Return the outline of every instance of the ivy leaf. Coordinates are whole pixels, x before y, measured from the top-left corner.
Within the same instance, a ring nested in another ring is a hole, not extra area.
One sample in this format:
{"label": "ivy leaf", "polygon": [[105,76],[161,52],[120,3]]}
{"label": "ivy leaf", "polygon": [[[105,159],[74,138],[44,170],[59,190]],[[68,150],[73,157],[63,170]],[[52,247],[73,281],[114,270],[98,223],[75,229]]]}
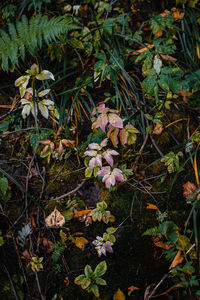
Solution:
{"label": "ivy leaf", "polygon": [[106,261],[102,261],[102,262],[98,264],[94,271],[95,275],[95,276],[99,277],[105,274],[107,269],[107,266]]}

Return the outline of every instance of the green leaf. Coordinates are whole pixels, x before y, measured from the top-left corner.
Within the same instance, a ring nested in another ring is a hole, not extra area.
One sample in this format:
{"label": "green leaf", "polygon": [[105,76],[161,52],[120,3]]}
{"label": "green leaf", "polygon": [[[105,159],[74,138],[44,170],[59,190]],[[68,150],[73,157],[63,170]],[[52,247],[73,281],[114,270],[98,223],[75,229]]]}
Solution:
{"label": "green leaf", "polygon": [[91,290],[96,297],[99,298],[100,294],[99,296],[99,290],[98,286],[93,284],[91,287]]}
{"label": "green leaf", "polygon": [[156,84],[156,82],[157,76],[155,75],[151,75],[153,76],[148,76],[147,79],[146,77],[142,83],[142,88],[144,91],[145,92],[150,95],[153,94],[154,88]]}
{"label": "green leaf", "polygon": [[106,261],[102,261],[102,262],[98,264],[94,271],[95,276],[99,277],[105,274],[107,269],[107,266]]}
{"label": "green leaf", "polygon": [[96,283],[96,284],[101,285],[107,285],[106,281],[103,279],[99,277],[95,279]]}
{"label": "green leaf", "polygon": [[74,214],[73,211],[69,209],[69,210],[62,212],[63,216],[64,216],[66,221],[71,221],[69,220],[73,219]]}
{"label": "green leaf", "polygon": [[85,171],[85,177],[89,177],[88,178],[92,176],[93,170],[91,170],[88,166]]}
{"label": "green leaf", "polygon": [[161,75],[160,77],[160,81],[159,79],[158,82],[159,85],[163,90],[168,92],[169,90],[168,80],[168,76],[164,75]]}
{"label": "green leaf", "polygon": [[0,190],[3,195],[4,196],[5,196],[8,188],[8,179],[4,177],[1,177],[0,180]]}
{"label": "green leaf", "polygon": [[96,167],[95,167],[93,171],[94,171],[94,176],[96,179],[97,175],[97,174],[100,169],[98,166]]}
{"label": "green leaf", "polygon": [[81,285],[83,281],[84,279],[85,281],[85,277],[86,278],[84,274],[83,274],[79,275],[79,276],[75,278],[74,283],[78,285]]}
{"label": "green leaf", "polygon": [[89,278],[90,277],[92,276],[93,272],[90,266],[91,265],[86,265],[84,269],[85,276]]}
{"label": "green leaf", "polygon": [[40,135],[38,134],[33,134],[32,136],[31,134],[30,142],[32,147],[35,152],[39,144],[40,139]]}
{"label": "green leaf", "polygon": [[70,39],[66,41],[68,42],[67,43],[72,47],[78,49],[84,50],[84,46],[82,42],[76,39]]}
{"label": "green leaf", "polygon": [[111,234],[115,233],[117,229],[113,227],[110,227],[106,229],[107,233]]}

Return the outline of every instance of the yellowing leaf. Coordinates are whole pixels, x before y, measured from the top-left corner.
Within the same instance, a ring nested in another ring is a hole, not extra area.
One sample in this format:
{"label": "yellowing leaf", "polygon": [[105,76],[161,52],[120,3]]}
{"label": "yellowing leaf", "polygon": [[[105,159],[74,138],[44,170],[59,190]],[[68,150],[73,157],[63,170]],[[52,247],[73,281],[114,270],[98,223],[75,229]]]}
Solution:
{"label": "yellowing leaf", "polygon": [[82,237],[75,237],[76,242],[76,246],[81,249],[82,249],[83,246],[87,243],[88,243],[88,240],[86,238]]}
{"label": "yellowing leaf", "polygon": [[113,300],[125,300],[126,298],[123,292],[118,288],[118,289],[114,295],[113,298]]}
{"label": "yellowing leaf", "polygon": [[157,206],[149,203],[147,203],[147,205],[146,209],[150,209],[157,210],[159,208]]}
{"label": "yellowing leaf", "polygon": [[161,134],[163,130],[163,126],[160,124],[156,124],[153,131],[153,134],[160,135]]}
{"label": "yellowing leaf", "polygon": [[179,250],[176,255],[173,261],[172,262],[172,263],[169,268],[170,269],[174,268],[183,261],[184,257],[182,256],[181,255],[181,250]]}
{"label": "yellowing leaf", "polygon": [[45,220],[46,225],[50,227],[54,226],[59,227],[64,225],[65,223],[65,219],[63,215],[56,209],[56,206],[54,210]]}
{"label": "yellowing leaf", "polygon": [[77,212],[74,214],[74,218],[79,218],[85,215],[86,215],[91,212],[91,209],[85,209],[87,210],[82,210]]}

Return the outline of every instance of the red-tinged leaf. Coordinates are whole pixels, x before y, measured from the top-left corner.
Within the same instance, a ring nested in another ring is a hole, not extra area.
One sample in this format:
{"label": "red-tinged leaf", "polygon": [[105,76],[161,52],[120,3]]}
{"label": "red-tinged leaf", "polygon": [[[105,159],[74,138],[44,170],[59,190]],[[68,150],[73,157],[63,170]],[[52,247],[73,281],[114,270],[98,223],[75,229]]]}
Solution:
{"label": "red-tinged leaf", "polygon": [[28,251],[27,249],[23,251],[22,254],[24,258],[28,260],[32,260],[31,256]]}
{"label": "red-tinged leaf", "polygon": [[179,250],[176,255],[173,261],[172,262],[172,263],[169,268],[170,269],[174,268],[183,261],[184,257],[182,256],[181,255],[181,250]]}
{"label": "red-tinged leaf", "polygon": [[123,121],[117,114],[113,113],[109,113],[108,118],[110,124],[114,127],[119,128],[123,128]]}
{"label": "red-tinged leaf", "polygon": [[98,120],[99,124],[98,124],[101,129],[105,132],[105,128],[108,123],[108,121],[107,114],[105,113],[103,113],[98,116]]}

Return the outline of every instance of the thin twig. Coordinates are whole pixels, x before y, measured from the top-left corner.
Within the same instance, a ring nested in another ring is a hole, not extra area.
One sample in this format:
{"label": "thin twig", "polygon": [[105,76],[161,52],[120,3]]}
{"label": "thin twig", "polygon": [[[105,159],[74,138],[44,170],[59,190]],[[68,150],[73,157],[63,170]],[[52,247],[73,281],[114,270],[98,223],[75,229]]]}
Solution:
{"label": "thin twig", "polygon": [[[59,200],[63,198],[65,198],[73,194],[77,191],[84,185],[85,181],[84,181],[80,183],[76,188],[69,192],[53,199],[47,200],[49,201],[54,201]],[[42,200],[45,201],[46,201],[46,200]]]}
{"label": "thin twig", "polygon": [[9,280],[10,282],[11,287],[16,300],[20,300],[19,299],[16,292],[15,288],[10,275],[5,265],[3,265],[6,272]]}

